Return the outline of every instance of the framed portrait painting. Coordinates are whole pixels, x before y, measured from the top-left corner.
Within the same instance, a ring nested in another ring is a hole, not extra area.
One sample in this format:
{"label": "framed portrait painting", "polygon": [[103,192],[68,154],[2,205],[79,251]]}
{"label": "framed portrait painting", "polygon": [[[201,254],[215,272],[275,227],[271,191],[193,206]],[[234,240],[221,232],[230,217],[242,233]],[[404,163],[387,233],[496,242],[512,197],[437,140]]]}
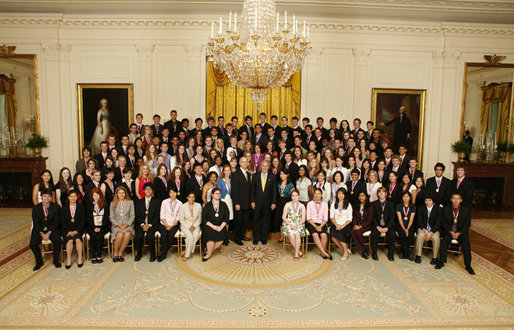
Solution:
{"label": "framed portrait painting", "polygon": [[100,142],[107,140],[108,134],[114,134],[117,138],[128,133],[129,129],[129,125],[133,119],[133,84],[81,84],[77,84],[78,108],[79,140],[79,146],[80,150],[85,146],[90,146],[93,155],[100,153]]}
{"label": "framed portrait painting", "polygon": [[407,146],[407,154],[418,159],[418,167],[421,167],[422,160],[424,125],[424,117],[426,97],[426,90],[394,89],[384,89],[374,88],[372,92],[372,112],[371,117],[374,122],[376,127],[382,132],[382,138],[386,138],[397,155],[399,146],[403,145]]}

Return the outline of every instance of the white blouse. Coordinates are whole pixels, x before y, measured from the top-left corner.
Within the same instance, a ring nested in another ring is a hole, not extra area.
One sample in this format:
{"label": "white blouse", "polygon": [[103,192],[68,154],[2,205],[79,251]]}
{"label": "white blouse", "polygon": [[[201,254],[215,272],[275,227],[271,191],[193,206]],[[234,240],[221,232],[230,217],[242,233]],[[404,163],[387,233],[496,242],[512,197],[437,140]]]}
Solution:
{"label": "white blouse", "polygon": [[297,190],[298,188],[299,194],[299,201],[303,202],[307,202],[310,200],[308,192],[310,187],[312,183],[310,179],[304,176],[303,180],[299,179],[297,180],[296,185]]}
{"label": "white blouse", "polygon": [[382,184],[379,182],[377,182],[373,184],[369,183],[366,183],[367,191],[369,197],[370,195],[370,202],[372,202],[376,200],[378,200],[377,192],[378,188],[382,187]]}
{"label": "white blouse", "polygon": [[339,225],[343,225],[347,222],[351,222],[353,218],[353,210],[351,204],[349,203],[346,209],[342,209],[342,205],[338,205],[341,207],[336,209],[335,206],[335,201],[331,204],[330,211],[330,219],[335,218],[335,222]]}
{"label": "white blouse", "polygon": [[163,200],[161,204],[160,214],[161,224],[171,226],[172,226],[179,221],[179,210],[182,204],[182,202],[177,199],[172,203],[170,198]]}
{"label": "white blouse", "polygon": [[331,184],[327,181],[325,181],[324,184],[317,182],[314,184],[313,185],[313,192],[315,188],[319,188],[322,189],[323,195],[322,193],[322,198],[324,202],[330,203],[330,202],[332,195]]}

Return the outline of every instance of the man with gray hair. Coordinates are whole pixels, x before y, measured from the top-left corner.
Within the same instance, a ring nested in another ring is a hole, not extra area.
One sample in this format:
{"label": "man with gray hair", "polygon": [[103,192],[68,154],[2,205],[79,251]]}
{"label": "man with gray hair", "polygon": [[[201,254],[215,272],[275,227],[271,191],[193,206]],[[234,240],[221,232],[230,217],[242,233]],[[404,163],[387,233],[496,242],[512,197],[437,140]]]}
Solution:
{"label": "man with gray hair", "polygon": [[260,240],[263,245],[266,245],[270,227],[271,211],[275,209],[277,198],[277,182],[274,174],[269,170],[270,166],[270,162],[265,160],[260,163],[260,171],[253,175],[251,186],[251,206],[254,211],[253,245],[257,245]]}

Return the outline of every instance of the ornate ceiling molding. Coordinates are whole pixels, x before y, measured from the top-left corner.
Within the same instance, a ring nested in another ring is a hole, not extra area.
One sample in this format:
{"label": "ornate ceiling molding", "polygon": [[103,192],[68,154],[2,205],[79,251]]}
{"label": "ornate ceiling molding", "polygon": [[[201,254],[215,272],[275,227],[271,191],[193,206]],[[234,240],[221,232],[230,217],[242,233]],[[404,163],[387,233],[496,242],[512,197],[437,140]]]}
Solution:
{"label": "ornate ceiling molding", "polygon": [[[371,23],[349,22],[314,22],[310,24],[311,30],[326,31],[375,32],[401,33],[440,34],[483,35],[498,35],[507,36],[514,35],[514,25],[470,24],[444,23],[429,25],[415,25],[408,22],[392,23]],[[201,28],[210,27],[212,20],[204,19],[197,20],[189,19],[132,19],[114,18],[110,19],[42,17],[14,17],[10,15],[8,16],[0,16],[0,25],[21,26],[31,25],[87,28],[90,27],[141,27],[158,28],[181,27],[192,27]]]}

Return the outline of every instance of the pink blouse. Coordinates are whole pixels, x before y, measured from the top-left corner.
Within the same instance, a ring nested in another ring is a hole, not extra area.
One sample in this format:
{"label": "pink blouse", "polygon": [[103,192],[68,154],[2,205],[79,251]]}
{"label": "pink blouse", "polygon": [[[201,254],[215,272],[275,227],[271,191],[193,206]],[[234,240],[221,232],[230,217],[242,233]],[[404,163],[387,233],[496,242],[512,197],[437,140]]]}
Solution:
{"label": "pink blouse", "polygon": [[328,221],[328,216],[329,210],[328,203],[323,201],[319,204],[317,204],[317,206],[315,201],[309,201],[307,205],[307,221],[313,220],[312,221],[317,224],[321,224],[324,221]]}

